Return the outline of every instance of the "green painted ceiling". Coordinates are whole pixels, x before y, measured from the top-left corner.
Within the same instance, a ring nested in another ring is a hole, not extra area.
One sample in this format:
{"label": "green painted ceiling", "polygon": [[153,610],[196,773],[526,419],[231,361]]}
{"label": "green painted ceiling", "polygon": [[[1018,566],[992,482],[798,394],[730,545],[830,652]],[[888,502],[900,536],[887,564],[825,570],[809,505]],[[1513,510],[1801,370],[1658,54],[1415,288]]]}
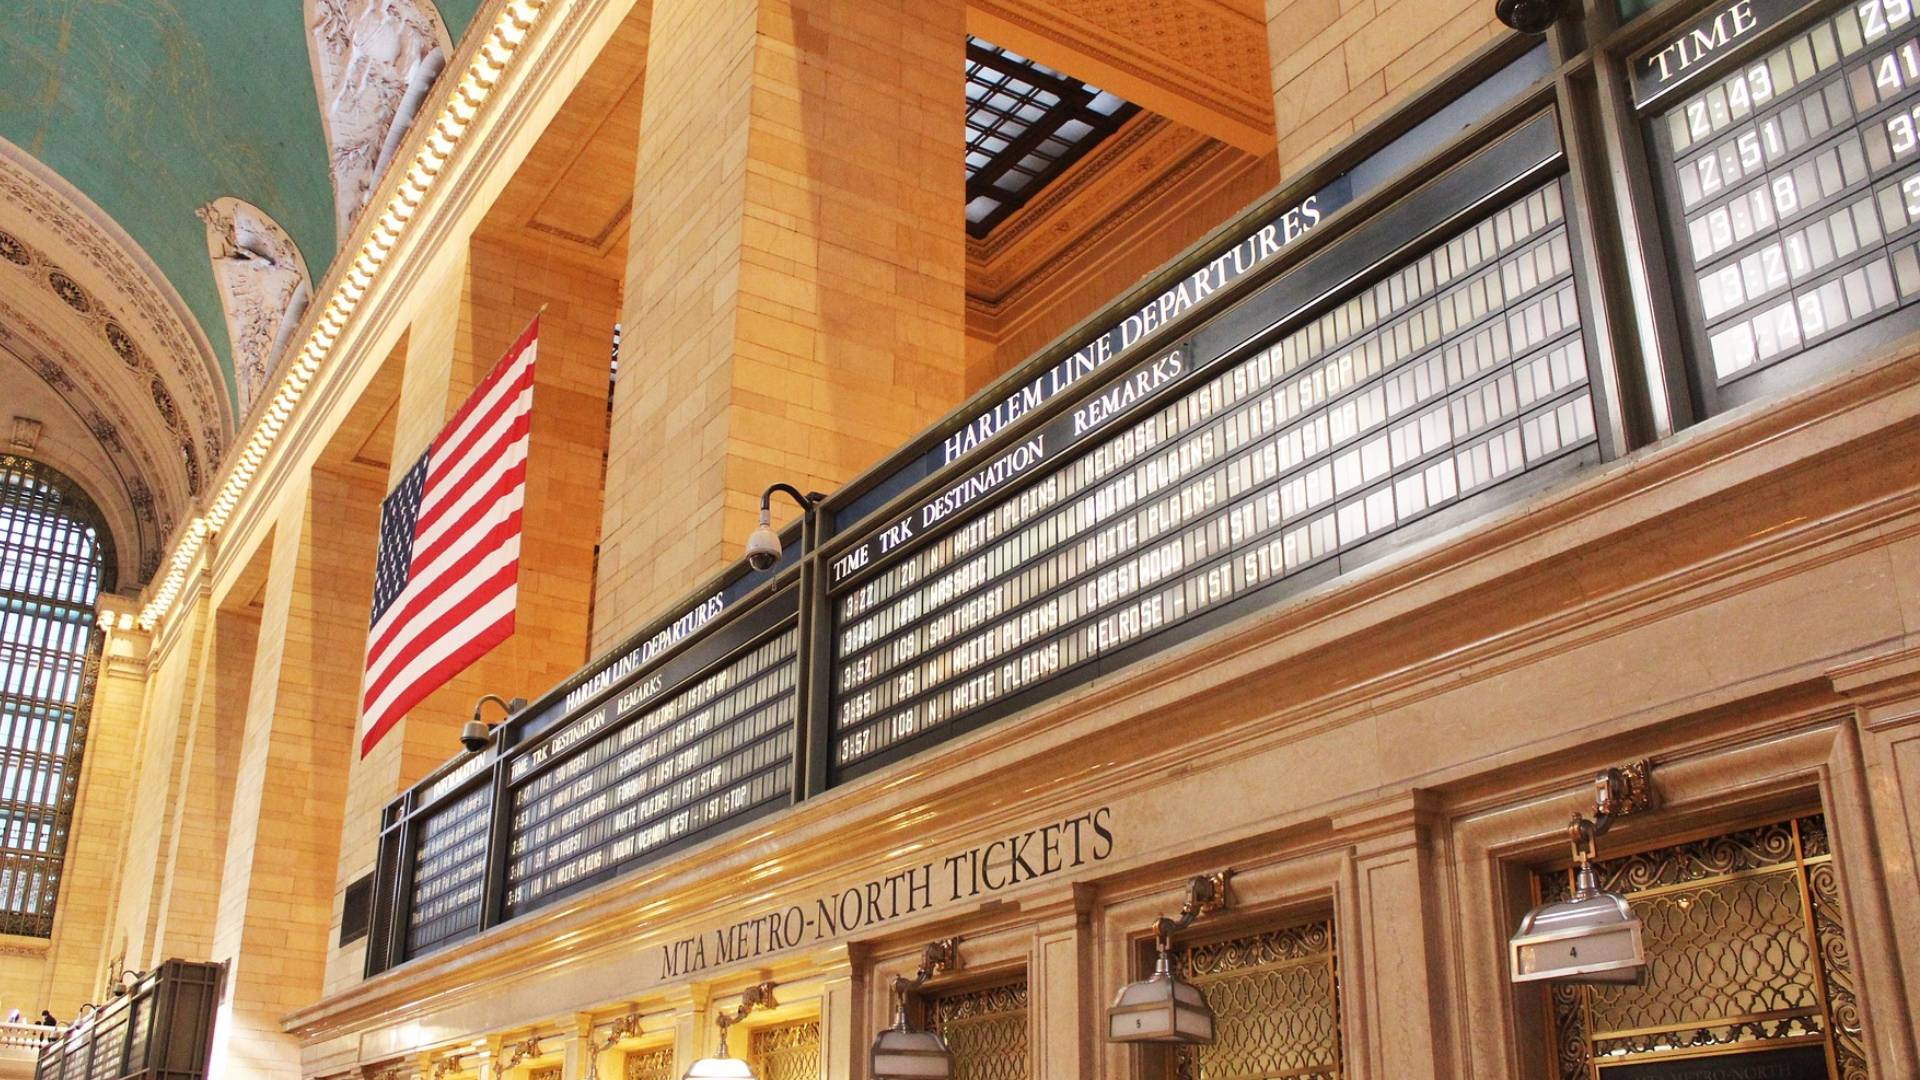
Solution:
{"label": "green painted ceiling", "polygon": [[[39,158],[115,218],[170,280],[215,346],[233,394],[232,363],[217,288],[208,262],[204,227],[193,212],[219,196],[232,195],[264,208],[293,236],[318,282],[336,251],[333,196],[306,37],[303,0],[9,0],[0,23],[0,134]],[[480,0],[439,0],[437,8],[456,42],[471,20]]]}

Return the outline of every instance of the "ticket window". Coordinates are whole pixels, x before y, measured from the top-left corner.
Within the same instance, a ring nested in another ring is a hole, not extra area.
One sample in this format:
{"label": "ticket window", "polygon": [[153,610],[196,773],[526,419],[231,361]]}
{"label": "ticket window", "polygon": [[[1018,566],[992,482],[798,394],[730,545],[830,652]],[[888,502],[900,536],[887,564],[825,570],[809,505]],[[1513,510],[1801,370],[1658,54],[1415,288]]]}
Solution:
{"label": "ticket window", "polygon": [[1028,983],[1024,970],[1015,976],[998,978],[990,983],[944,989],[923,996],[925,1016],[954,1054],[954,1080],[1024,1080],[1031,1075]]}
{"label": "ticket window", "polygon": [[762,1080],[818,1080],[821,1075],[821,1022],[816,1017],[758,1027],[749,1032],[747,1055],[756,1076]]}
{"label": "ticket window", "polygon": [[[1768,1076],[1788,1080],[1858,1080],[1869,1076],[1856,994],[1857,974],[1823,816],[1817,814],[1761,824],[1706,838],[1613,858],[1598,864],[1601,887],[1625,895],[1642,924],[1649,969],[1643,986],[1553,985],[1547,989],[1551,1062],[1543,1074],[1559,1080],[1659,1080],[1670,1077]],[[1572,892],[1571,868],[1557,868],[1534,875],[1535,896],[1542,902],[1564,899]]]}
{"label": "ticket window", "polygon": [[1231,936],[1197,936],[1177,943],[1173,959],[1182,976],[1201,990],[1216,1015],[1216,1042],[1181,1054],[1166,1054],[1161,1066],[1168,1077],[1190,1076],[1207,1080],[1252,1080],[1278,1077],[1335,1080],[1344,1075],[1334,926],[1330,915],[1233,931]]}
{"label": "ticket window", "polygon": [[620,1075],[623,1080],[677,1080],[679,1074],[675,1069],[674,1048],[669,1044],[660,1046],[630,1051],[624,1055]]}

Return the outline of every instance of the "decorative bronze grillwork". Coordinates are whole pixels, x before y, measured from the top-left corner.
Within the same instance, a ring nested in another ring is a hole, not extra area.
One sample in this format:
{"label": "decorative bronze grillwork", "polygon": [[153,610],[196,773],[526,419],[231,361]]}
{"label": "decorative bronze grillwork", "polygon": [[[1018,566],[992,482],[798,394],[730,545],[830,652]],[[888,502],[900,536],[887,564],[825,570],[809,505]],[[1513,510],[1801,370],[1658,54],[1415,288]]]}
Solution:
{"label": "decorative bronze grillwork", "polygon": [[928,1010],[933,1029],[940,1033],[954,1054],[954,1080],[1024,1080],[1029,1074],[1028,987],[1024,976],[1016,980],[943,994],[929,999]]}
{"label": "decorative bronze grillwork", "polygon": [[[1625,895],[1642,922],[1649,967],[1643,986],[1554,985],[1547,991],[1552,1012],[1555,1059],[1559,1080],[1605,1080],[1607,1067],[1742,1049],[1823,1046],[1834,1080],[1865,1080],[1864,1038],[1855,993],[1855,976],[1823,817],[1812,815],[1596,863],[1602,887]],[[1542,902],[1564,899],[1572,892],[1570,869],[1536,874],[1535,895]]]}
{"label": "decorative bronze grillwork", "polygon": [[559,1065],[552,1066],[538,1067],[530,1069],[528,1075],[528,1080],[563,1080],[563,1066]]}
{"label": "decorative bronze grillwork", "polygon": [[759,1028],[750,1033],[749,1056],[757,1076],[764,1080],[818,1080],[820,1073],[820,1024],[817,1018]]}
{"label": "decorative bronze grillwork", "polygon": [[627,1053],[623,1063],[623,1080],[674,1080],[674,1052],[670,1045]]}
{"label": "decorative bronze grillwork", "polygon": [[1233,938],[1185,946],[1176,957],[1188,979],[1203,992],[1216,1017],[1216,1043],[1198,1048],[1198,1076],[1206,1080],[1277,1080],[1291,1078],[1335,1080],[1342,1075],[1335,938],[1331,920],[1322,919]]}

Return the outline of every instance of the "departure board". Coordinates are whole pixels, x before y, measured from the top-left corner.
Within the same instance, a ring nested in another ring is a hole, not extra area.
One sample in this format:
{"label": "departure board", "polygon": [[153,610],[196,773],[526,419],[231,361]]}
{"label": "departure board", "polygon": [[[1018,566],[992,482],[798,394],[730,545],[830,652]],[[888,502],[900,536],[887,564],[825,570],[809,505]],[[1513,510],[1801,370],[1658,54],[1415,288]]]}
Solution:
{"label": "departure board", "polygon": [[422,817],[413,858],[406,955],[414,957],[479,929],[482,919],[486,853],[493,800],[491,786],[483,786]]}
{"label": "departure board", "polygon": [[[1554,179],[1470,221],[1436,246],[1410,252],[1272,341],[1199,370],[1177,350],[1139,365],[1073,413],[1075,432],[1090,413],[1114,423],[1055,459],[1042,432],[928,505],[945,531],[853,576],[832,594],[835,671],[832,711],[833,765],[844,770],[915,737],[943,730],[1008,698],[1341,554],[1596,439],[1561,182]],[[1017,472],[1022,479],[991,498],[971,498],[984,484]]]}
{"label": "departure board", "polygon": [[[1718,6],[1637,61],[1637,99],[1655,103],[1647,111],[1650,139],[1666,196],[1670,247],[1682,280],[1682,301],[1704,383],[1715,391],[1913,303],[1920,290],[1920,65],[1920,22],[1909,0],[1868,0],[1824,7],[1832,13],[1781,39],[1777,30],[1797,20],[1792,5],[1744,0]],[[1705,53],[1703,43],[1713,43],[1722,55]],[[1681,59],[1695,74],[1685,82]]]}
{"label": "departure board", "polygon": [[610,875],[665,846],[775,802],[784,803],[792,790],[797,708],[796,629],[790,627],[766,638],[683,687],[663,691],[646,675],[555,732],[513,761],[504,917],[509,918]]}

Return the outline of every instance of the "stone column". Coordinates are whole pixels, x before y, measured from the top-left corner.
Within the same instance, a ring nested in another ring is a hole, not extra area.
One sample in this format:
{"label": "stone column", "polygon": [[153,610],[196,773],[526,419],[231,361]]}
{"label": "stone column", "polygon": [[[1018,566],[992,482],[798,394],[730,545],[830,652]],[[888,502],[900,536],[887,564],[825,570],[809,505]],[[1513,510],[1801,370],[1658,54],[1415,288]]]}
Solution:
{"label": "stone column", "polygon": [[[114,899],[120,878],[142,703],[146,687],[147,635],[134,631],[109,630],[95,684],[87,739],[54,926],[36,999],[62,1017],[71,1017],[83,1002],[97,999],[113,939]],[[138,609],[134,601],[103,595],[99,608],[111,618]]]}
{"label": "stone column", "polygon": [[[1920,647],[1909,646],[1828,672],[1834,688],[1855,706],[1854,729],[1844,733],[1830,771],[1830,826],[1853,926],[1848,927],[1853,955],[1863,958],[1856,975],[1867,1021],[1868,1052],[1877,1056],[1876,1067],[1896,1070],[1920,1057],[1920,909],[1911,899],[1920,891],[1920,777]],[[1920,546],[1911,540],[1905,543],[1910,554]]]}
{"label": "stone column", "polygon": [[192,696],[183,703],[181,750],[160,873],[154,883],[154,935],[149,960],[156,962],[171,957],[198,959],[210,956],[238,747],[245,720],[245,707],[259,625],[240,600],[216,607],[209,599],[195,617],[204,621],[195,646],[198,664]]}
{"label": "stone column", "polygon": [[670,993],[665,1001],[672,1012],[672,1023],[675,1073],[684,1073],[694,1062],[710,1055],[717,1044],[717,1032],[713,1024],[710,995],[704,986],[690,985]]}
{"label": "stone column", "polygon": [[381,490],[364,480],[318,470],[283,495],[273,533],[249,702],[239,749],[219,908],[213,937],[214,959],[228,961],[227,987],[216,1026],[214,1080],[296,1080],[300,1075],[299,1043],[281,1029],[281,1017],[320,996],[329,944],[348,762],[352,759],[358,696],[379,502]]}
{"label": "stone column", "polygon": [[759,493],[773,481],[829,492],[916,434],[959,401],[964,377],[964,9],[960,0],[656,0],[653,6],[623,309],[623,356],[610,435],[593,644],[598,652],[659,614],[693,584],[737,558],[757,513]]}
{"label": "stone column", "polygon": [[867,1069],[867,1056],[875,1033],[868,1030],[862,1010],[863,998],[861,968],[845,945],[831,950],[822,957],[817,967],[822,979],[820,1010],[820,1080],[864,1077]]}
{"label": "stone column", "polygon": [[124,832],[117,930],[125,938],[124,966],[136,970],[146,969],[156,958],[164,858],[171,834],[191,710],[195,699],[210,605],[204,574],[196,587],[182,597],[182,606],[160,637],[154,638],[142,672],[144,692],[128,813]]}
{"label": "stone column", "polygon": [[1090,884],[1074,883],[1070,908],[1037,924],[1028,975],[1029,1007],[1033,1013],[1033,1051],[1028,1058],[1041,1080],[1061,1080],[1094,1075],[1096,1046],[1103,1015],[1095,989],[1090,917],[1096,893]]}
{"label": "stone column", "polygon": [[1349,856],[1349,889],[1340,910],[1343,1010],[1356,1021],[1346,1040],[1346,1050],[1354,1076],[1379,1079],[1419,1076],[1441,1080],[1454,1074],[1449,1045],[1450,994],[1443,973],[1445,917],[1438,903],[1434,863],[1428,845],[1432,817],[1426,793],[1417,790],[1335,819],[1335,832],[1355,840]]}
{"label": "stone column", "polygon": [[1265,0],[1278,156],[1283,176],[1289,175],[1410,96],[1465,57],[1506,32],[1494,16],[1494,5],[1480,0],[1430,0],[1410,6],[1355,5],[1333,0]]}

